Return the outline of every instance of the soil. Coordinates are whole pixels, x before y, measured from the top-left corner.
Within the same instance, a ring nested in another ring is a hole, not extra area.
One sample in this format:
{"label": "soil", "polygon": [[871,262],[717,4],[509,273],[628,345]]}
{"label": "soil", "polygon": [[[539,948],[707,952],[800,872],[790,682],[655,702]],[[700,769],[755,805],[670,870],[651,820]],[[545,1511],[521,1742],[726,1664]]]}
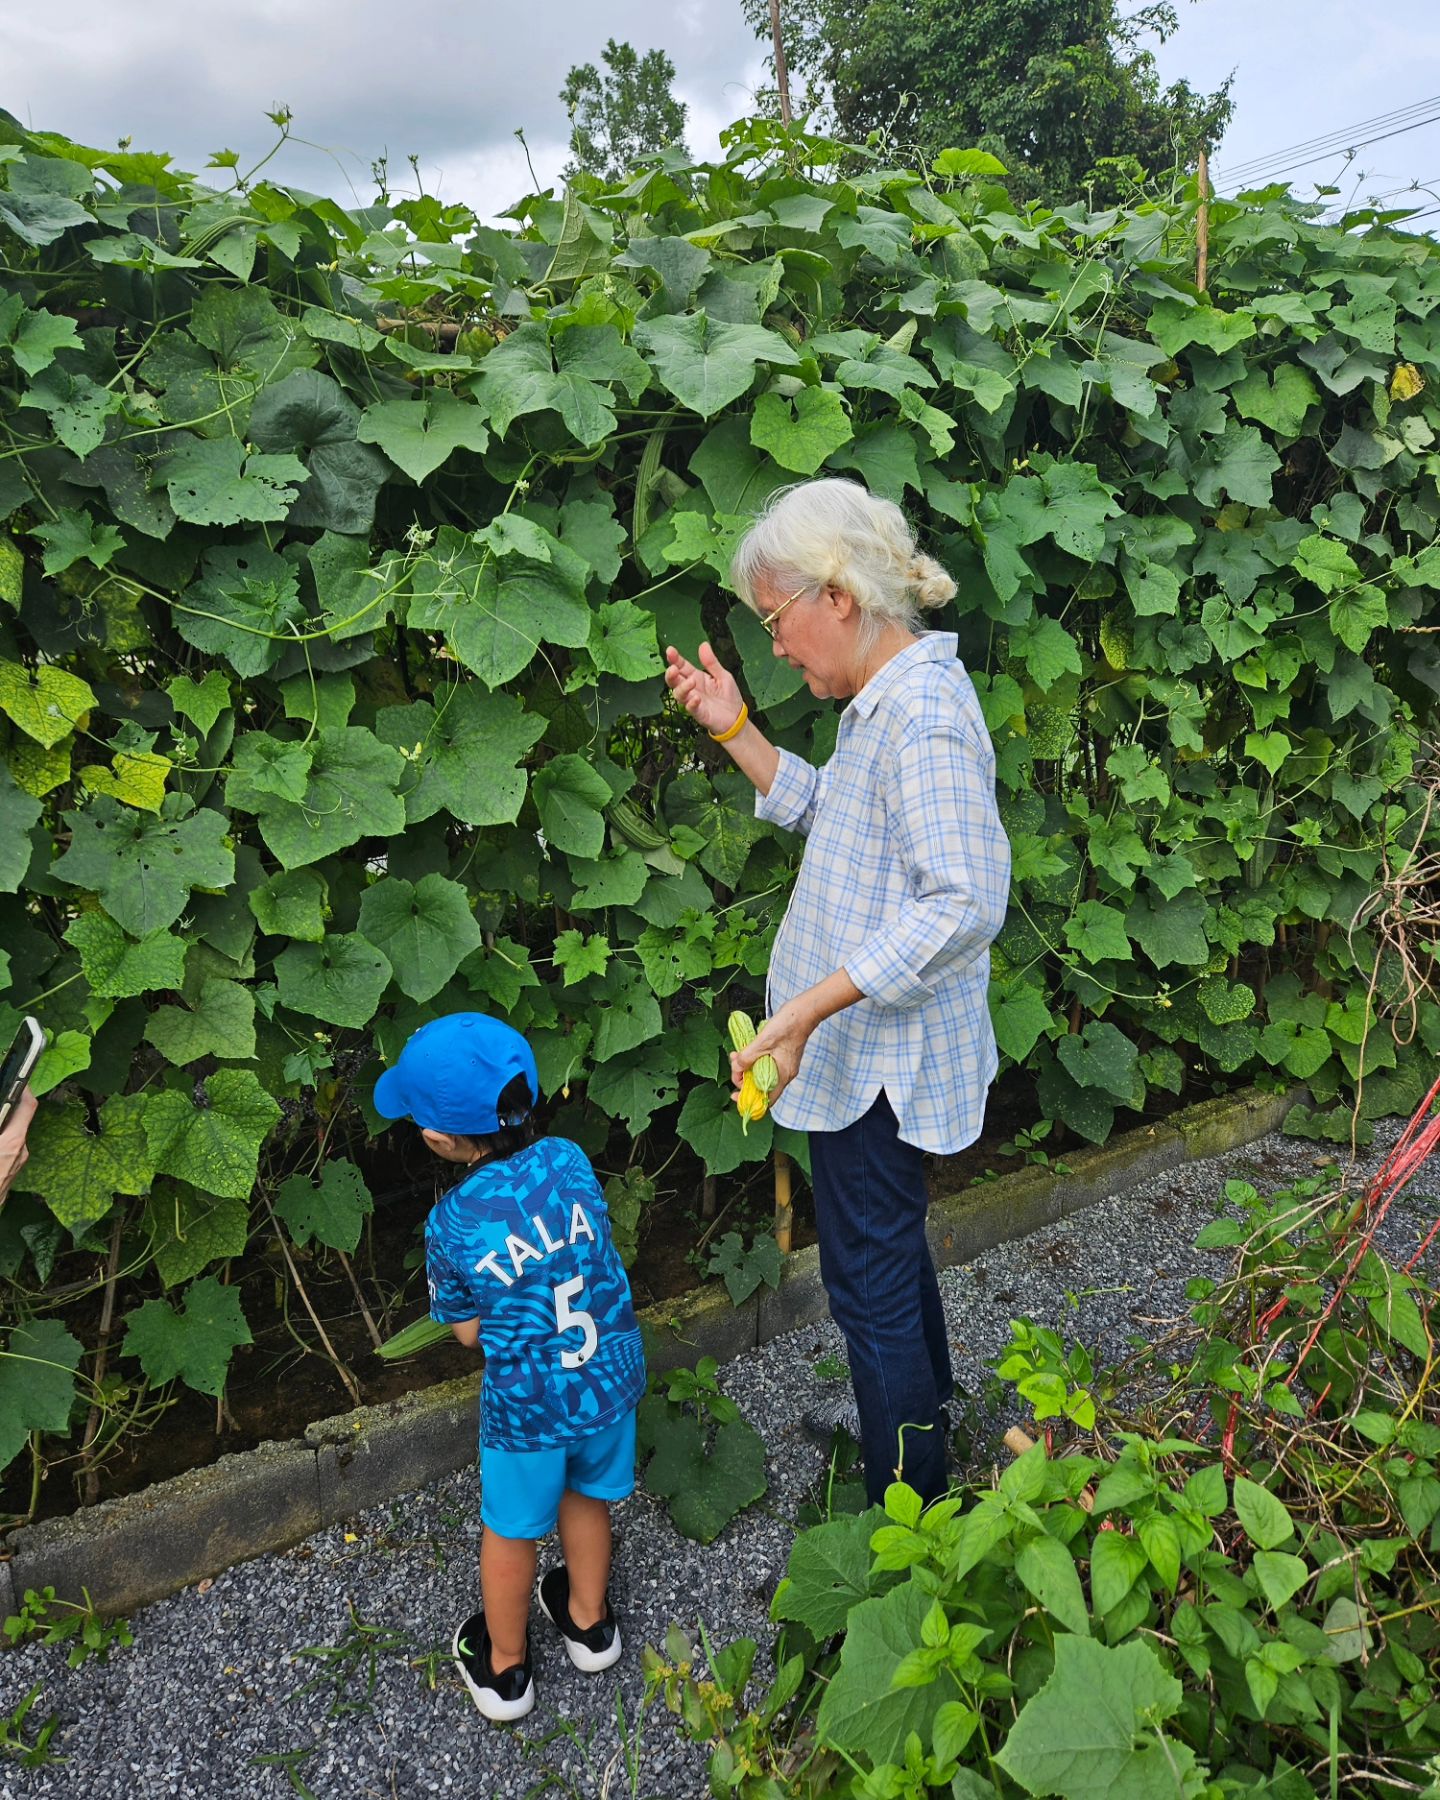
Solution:
{"label": "soil", "polygon": [[[277,1240],[261,1238],[243,1266],[231,1265],[254,1341],[236,1351],[221,1404],[179,1385],[145,1428],[130,1427],[103,1461],[95,1500],[121,1496],[262,1442],[299,1437],[310,1422],[349,1410],[350,1396],[285,1268]],[[752,1164],[713,1182],[713,1211],[707,1215],[703,1166],[681,1145],[664,1167],[655,1199],[644,1215],[639,1253],[629,1273],[637,1309],[674,1297],[701,1283],[707,1247],[732,1229],[748,1238],[773,1217],[772,1163]],[[392,1133],[358,1157],[376,1207],[352,1265],[382,1340],[424,1314],[423,1234],[425,1215],[452,1177],[415,1139]],[[476,1370],[475,1354],[456,1343],[441,1343],[397,1364],[379,1359],[341,1259],[319,1247],[304,1252],[291,1246],[307,1293],[335,1352],[353,1374],[365,1404],[375,1404]],[[1014,1071],[992,1091],[982,1139],[957,1156],[930,1158],[931,1196],[959,1192],[984,1175],[1024,1167],[1025,1155],[1014,1150],[1014,1133],[1034,1123],[1033,1082]],[[71,1513],[84,1499],[76,1430],[68,1456],[58,1456],[43,1472],[35,1519]],[[24,1517],[31,1500],[32,1459],[21,1455],[12,1463],[0,1488],[0,1530]],[[793,1248],[816,1241],[810,1186],[795,1169]],[[97,1340],[99,1295],[66,1312],[64,1323],[89,1346]],[[616,1141],[592,1158],[602,1175],[627,1163],[633,1146]],[[1059,1126],[1040,1146],[1053,1159],[1067,1146]],[[148,1296],[117,1291],[116,1318]],[[1122,1111],[1115,1120],[1117,1133],[1143,1121]]]}

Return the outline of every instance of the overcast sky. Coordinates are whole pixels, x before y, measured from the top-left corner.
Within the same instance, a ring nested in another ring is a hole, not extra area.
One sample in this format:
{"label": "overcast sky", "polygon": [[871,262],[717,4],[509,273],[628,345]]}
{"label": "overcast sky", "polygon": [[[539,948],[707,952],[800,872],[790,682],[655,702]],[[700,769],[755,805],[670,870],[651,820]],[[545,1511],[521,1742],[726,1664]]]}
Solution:
{"label": "overcast sky", "polygon": [[[382,150],[402,178],[408,153],[419,154],[429,188],[490,214],[530,188],[516,127],[523,127],[541,182],[554,181],[565,159],[568,125],[557,95],[571,63],[598,59],[607,36],[666,50],[677,67],[677,93],[690,107],[687,135],[693,151],[715,153],[720,126],[744,112],[763,73],[762,53],[734,0],[534,0],[527,4],[434,6],[360,0],[0,0],[0,40],[6,48],[0,102],[31,124],[104,146],[128,134],[138,148],[171,150],[180,167],[199,170],[212,150],[229,146],[254,161],[274,136],[263,112],[280,101],[295,110],[294,131],[322,149],[291,146],[274,170],[282,179],[363,202],[371,199],[370,162]],[[1157,55],[1166,80],[1184,76],[1207,90],[1236,70],[1237,118],[1217,160],[1221,188],[1232,169],[1326,134],[1368,135],[1357,124],[1440,95],[1440,8],[1431,0],[1180,0],[1181,30]],[[1440,204],[1439,120],[1361,150],[1351,164],[1335,151],[1315,162],[1278,164],[1307,195],[1316,181],[1343,179],[1345,195],[1433,184]]]}

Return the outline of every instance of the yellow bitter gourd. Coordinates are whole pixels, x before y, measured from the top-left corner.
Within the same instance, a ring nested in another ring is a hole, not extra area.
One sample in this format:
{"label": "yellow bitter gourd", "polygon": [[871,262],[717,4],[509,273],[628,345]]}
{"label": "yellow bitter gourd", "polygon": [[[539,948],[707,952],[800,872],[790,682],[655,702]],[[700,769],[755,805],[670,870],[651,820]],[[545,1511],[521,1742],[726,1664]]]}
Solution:
{"label": "yellow bitter gourd", "polygon": [[[742,1120],[742,1131],[748,1132],[748,1124],[762,1119],[768,1108],[769,1096],[778,1083],[778,1070],[772,1057],[766,1054],[757,1058],[752,1067],[745,1072],[736,1104]],[[755,1027],[747,1014],[738,1010],[729,1014],[728,1027],[733,1048],[738,1052],[747,1047],[757,1035]]]}

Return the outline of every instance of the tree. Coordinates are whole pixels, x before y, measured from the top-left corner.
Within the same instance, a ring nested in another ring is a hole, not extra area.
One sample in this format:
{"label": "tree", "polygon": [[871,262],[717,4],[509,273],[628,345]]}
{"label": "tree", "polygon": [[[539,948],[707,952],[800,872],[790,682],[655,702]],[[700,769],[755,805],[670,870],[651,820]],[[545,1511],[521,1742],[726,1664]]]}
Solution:
{"label": "tree", "polygon": [[[1001,157],[1025,191],[1062,201],[1111,184],[1103,164],[1132,157],[1147,173],[1192,163],[1199,146],[1217,144],[1233,110],[1228,80],[1215,95],[1199,95],[1184,80],[1162,90],[1147,35],[1164,40],[1179,27],[1172,0],[1158,0],[1124,16],[1117,0],[970,0],[959,8],[950,0],[782,0],[786,52],[795,75],[839,132],[854,139],[884,129],[930,153],[948,145],[984,147]],[[769,0],[741,0],[758,37],[770,35]]]}
{"label": "tree", "polygon": [[604,75],[593,63],[572,66],[560,95],[573,124],[569,143],[573,159],[564,172],[567,180],[583,172],[608,181],[618,180],[646,154],[682,142],[687,108],[671,94],[675,68],[663,51],[653,48],[641,58],[629,43],[617,43],[612,37],[603,51]]}

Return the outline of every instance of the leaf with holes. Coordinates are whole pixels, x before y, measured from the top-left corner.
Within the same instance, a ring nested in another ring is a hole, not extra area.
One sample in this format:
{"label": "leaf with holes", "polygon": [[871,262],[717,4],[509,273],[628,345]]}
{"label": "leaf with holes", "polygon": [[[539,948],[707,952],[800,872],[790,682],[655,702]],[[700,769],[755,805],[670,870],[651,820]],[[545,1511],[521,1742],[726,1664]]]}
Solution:
{"label": "leaf with holes", "polygon": [[226,889],[234,878],[234,852],[226,846],[227,820],[209,809],[158,817],[123,807],[109,797],[99,797],[87,811],[66,813],[71,845],[52,865],[52,874],[61,881],[95,893],[106,912],[133,937],[144,938],[173,924],[183,911],[193,887]]}
{"label": "leaf with holes", "polygon": [[281,1185],[274,1208],[302,1249],[313,1240],[333,1249],[354,1253],[367,1217],[373,1210],[373,1199],[359,1168],[344,1158],[326,1161],[317,1183],[304,1174],[294,1175]]}
{"label": "leaf with holes", "polygon": [[96,705],[95,694],[86,680],[46,663],[31,671],[16,663],[0,661],[0,708],[19,729],[47,749],[71,733]]}
{"label": "leaf with holes", "polygon": [[215,1195],[248,1199],[256,1178],[260,1146],[281,1115],[281,1110],[251,1070],[221,1069],[204,1081],[204,1102],[198,1105],[190,1093],[167,1090],[149,1095],[142,1123],[155,1169]]}
{"label": "leaf with holes", "polygon": [[285,519],[308,472],[294,455],[246,454],[236,439],[205,440],[192,439],[171,450],[164,459],[158,481],[165,487],[177,517],[193,524],[231,526],[246,522],[279,522]]}

